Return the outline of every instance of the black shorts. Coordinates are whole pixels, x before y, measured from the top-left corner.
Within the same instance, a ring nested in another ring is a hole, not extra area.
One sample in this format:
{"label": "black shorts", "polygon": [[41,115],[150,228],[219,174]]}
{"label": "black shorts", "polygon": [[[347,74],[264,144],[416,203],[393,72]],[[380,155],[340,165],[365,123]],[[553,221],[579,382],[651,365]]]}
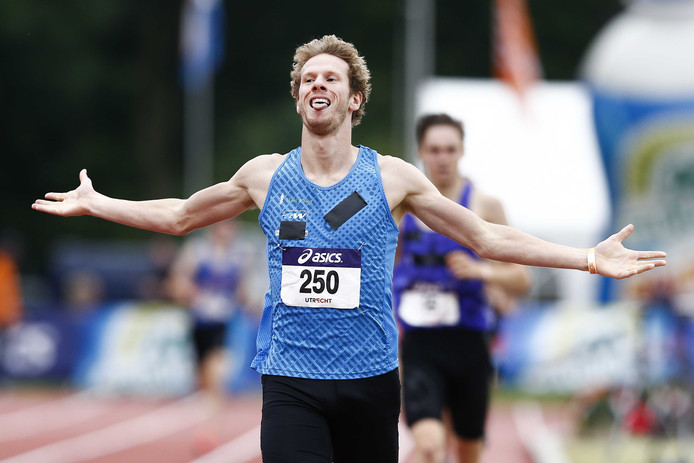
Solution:
{"label": "black shorts", "polygon": [[400,409],[400,381],[397,369],[385,374],[368,378],[348,380],[330,380],[306,379],[267,375],[262,376],[263,401],[261,431],[261,447],[263,463],[398,463],[398,421]]}
{"label": "black shorts", "polygon": [[457,328],[446,329],[425,329],[406,332],[403,336],[401,346],[401,366],[403,374],[404,413],[409,426],[424,418],[442,419],[442,412],[445,407],[450,411],[455,432],[459,437],[467,439],[479,439],[484,437],[484,431],[489,402],[492,369],[486,337],[482,332]]}
{"label": "black shorts", "polygon": [[197,363],[200,364],[209,352],[223,347],[225,343],[227,328],[227,323],[211,323],[209,324],[199,324],[194,326],[192,334]]}

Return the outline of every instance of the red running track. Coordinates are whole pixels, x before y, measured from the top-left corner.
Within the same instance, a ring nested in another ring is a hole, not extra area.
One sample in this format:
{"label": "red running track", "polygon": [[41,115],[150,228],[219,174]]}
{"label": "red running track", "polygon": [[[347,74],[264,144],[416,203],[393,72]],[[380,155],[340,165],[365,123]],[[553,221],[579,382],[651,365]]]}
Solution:
{"label": "red running track", "polygon": [[[258,396],[226,399],[219,441],[211,451],[211,444],[206,446],[207,452],[201,453],[205,426],[210,418],[205,413],[206,406],[198,396],[166,400],[101,397],[83,392],[0,390],[0,463],[158,463],[260,463],[259,430],[261,402]],[[508,407],[493,406],[488,424],[488,437],[482,463],[532,463],[521,443],[511,411]],[[412,441],[406,428],[401,427],[401,463],[411,463]]]}

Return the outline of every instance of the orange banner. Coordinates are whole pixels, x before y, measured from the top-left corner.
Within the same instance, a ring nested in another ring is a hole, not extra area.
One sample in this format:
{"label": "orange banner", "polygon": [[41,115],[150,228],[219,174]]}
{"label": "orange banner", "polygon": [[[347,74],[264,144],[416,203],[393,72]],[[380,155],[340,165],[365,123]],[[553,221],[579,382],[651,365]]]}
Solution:
{"label": "orange banner", "polygon": [[542,77],[542,70],[538,55],[533,28],[527,6],[524,0],[495,0],[494,23],[494,59],[493,63],[495,77],[503,80],[513,87],[522,99],[529,86],[534,82]]}

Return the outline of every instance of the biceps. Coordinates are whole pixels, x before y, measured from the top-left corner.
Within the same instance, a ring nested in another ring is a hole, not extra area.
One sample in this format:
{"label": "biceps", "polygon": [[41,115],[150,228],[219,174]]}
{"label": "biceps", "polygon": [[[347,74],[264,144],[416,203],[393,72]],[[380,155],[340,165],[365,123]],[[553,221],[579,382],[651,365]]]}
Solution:
{"label": "biceps", "polygon": [[478,246],[486,230],[484,221],[464,207],[435,192],[427,194],[418,195],[410,204],[411,212],[433,230],[450,238],[465,246],[469,247],[476,251]]}
{"label": "biceps", "polygon": [[251,207],[253,203],[246,190],[237,186],[230,182],[224,182],[206,188],[192,195],[186,202],[185,206],[187,219],[192,225],[193,229],[203,227],[238,215]]}

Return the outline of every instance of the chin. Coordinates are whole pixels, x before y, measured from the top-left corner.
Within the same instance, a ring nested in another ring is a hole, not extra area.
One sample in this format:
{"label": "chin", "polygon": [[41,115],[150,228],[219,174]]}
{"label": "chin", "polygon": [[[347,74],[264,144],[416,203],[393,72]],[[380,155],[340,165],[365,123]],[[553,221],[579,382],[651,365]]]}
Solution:
{"label": "chin", "polygon": [[309,118],[303,117],[304,124],[309,131],[317,135],[327,135],[336,131],[340,126],[340,121],[337,121],[333,118],[320,120],[320,121],[313,120],[313,121],[307,120]]}
{"label": "chin", "polygon": [[330,124],[313,124],[308,126],[308,129],[313,133],[317,135],[323,136],[331,134],[335,131],[335,127]]}

